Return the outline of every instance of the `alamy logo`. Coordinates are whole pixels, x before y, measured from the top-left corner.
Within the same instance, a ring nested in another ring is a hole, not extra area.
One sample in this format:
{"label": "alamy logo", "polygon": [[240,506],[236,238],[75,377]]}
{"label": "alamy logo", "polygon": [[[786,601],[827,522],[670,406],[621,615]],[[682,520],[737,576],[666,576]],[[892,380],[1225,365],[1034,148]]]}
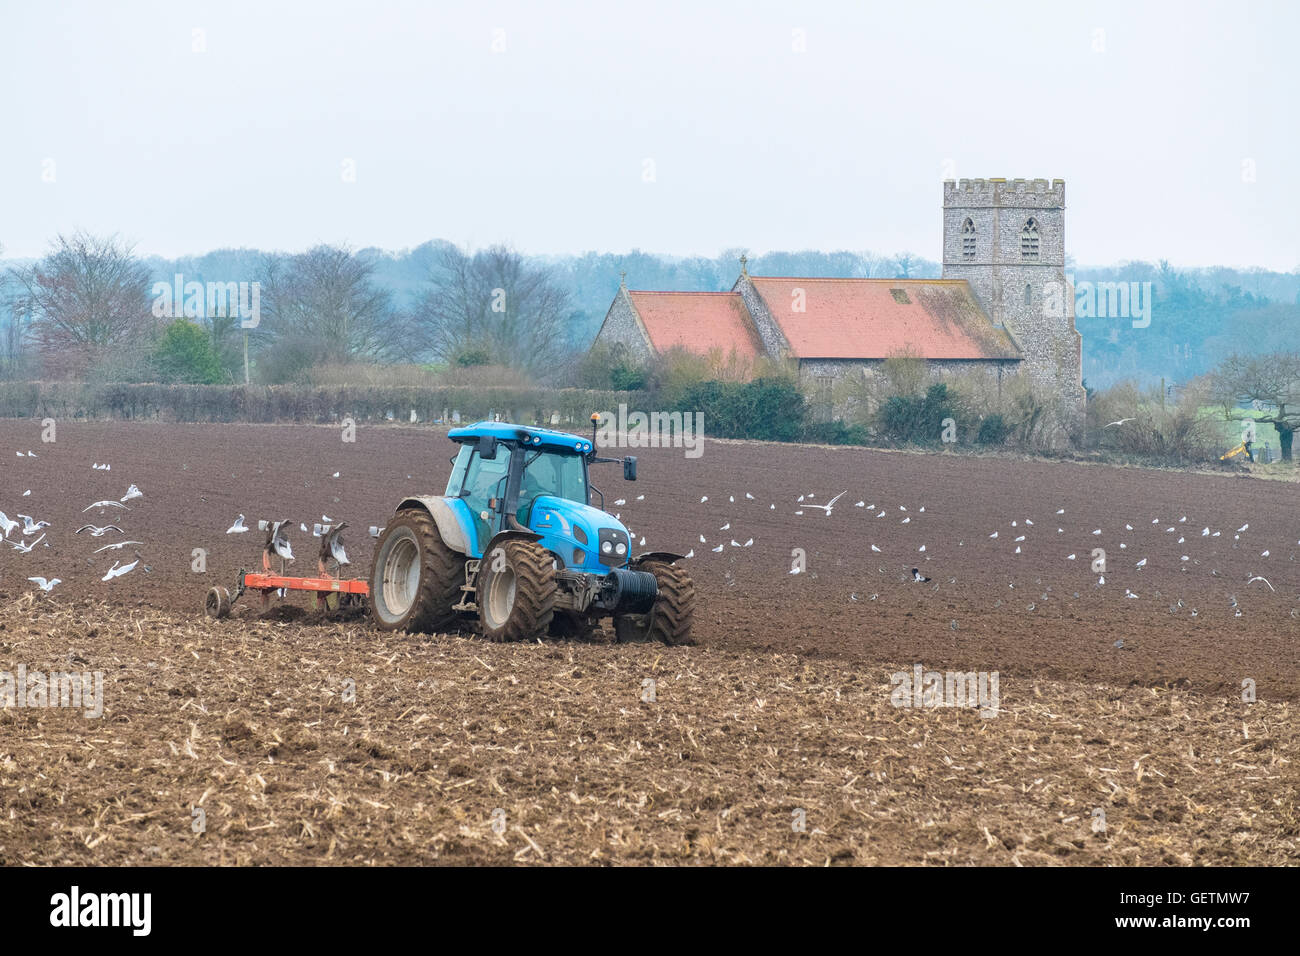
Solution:
{"label": "alamy logo", "polygon": [[931,708],[948,707],[979,708],[981,717],[988,718],[997,716],[1000,704],[998,671],[989,672],[927,671],[918,662],[910,672],[902,671],[894,673],[890,678],[894,688],[891,694],[891,705],[900,708]]}
{"label": "alamy logo", "polygon": [[43,708],[58,707],[78,709],[85,708],[84,717],[101,718],[103,713],[103,672],[52,671],[47,675],[41,671],[28,671],[25,664],[19,664],[16,674],[0,670],[0,708]]}
{"label": "alamy logo", "polygon": [[1073,288],[1076,318],[1131,318],[1133,328],[1148,328],[1151,322],[1153,293],[1151,282],[1119,282],[1082,280],[1076,283],[1071,275],[1063,286],[1060,282],[1045,282],[1043,289],[1043,309],[1045,317],[1060,318],[1064,316],[1067,291]]}
{"label": "alamy logo", "polygon": [[260,282],[186,282],[183,275],[177,273],[172,283],[156,282],[151,289],[154,296],[152,313],[156,318],[189,319],[239,317],[242,329],[255,329],[260,321]]}
{"label": "alamy logo", "polygon": [[135,936],[148,936],[151,931],[151,893],[81,893],[79,887],[74,885],[69,893],[56,893],[51,898],[50,924],[55,927],[131,927]]}
{"label": "alamy logo", "polygon": [[660,448],[665,447],[685,448],[685,458],[699,458],[703,451],[703,416],[701,412],[628,412],[627,404],[620,404],[617,416],[601,411],[595,441],[598,447]]}

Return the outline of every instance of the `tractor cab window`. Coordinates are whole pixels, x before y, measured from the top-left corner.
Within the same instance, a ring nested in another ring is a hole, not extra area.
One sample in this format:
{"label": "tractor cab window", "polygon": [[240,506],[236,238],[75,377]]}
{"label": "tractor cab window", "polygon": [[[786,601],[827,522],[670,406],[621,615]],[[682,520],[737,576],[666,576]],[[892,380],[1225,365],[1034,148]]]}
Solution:
{"label": "tractor cab window", "polygon": [[[465,500],[472,514],[479,545],[484,547],[495,531],[495,515],[489,510],[489,501],[493,498],[504,498],[506,491],[506,478],[510,467],[511,449],[503,444],[498,444],[495,458],[486,461],[478,455],[477,450],[467,446],[462,446],[462,454],[468,451],[470,455],[463,482],[458,494]],[[482,517],[484,512],[488,513],[487,520]]]}
{"label": "tractor cab window", "polygon": [[521,524],[527,525],[533,500],[540,495],[549,495],[584,504],[587,500],[586,477],[582,455],[561,453],[539,450],[521,452],[526,456],[520,484],[517,517]]}
{"label": "tractor cab window", "polygon": [[466,477],[466,470],[470,459],[474,451],[473,447],[467,444],[462,444],[452,464],[452,470],[446,487],[445,496],[453,498],[458,497],[463,489]]}

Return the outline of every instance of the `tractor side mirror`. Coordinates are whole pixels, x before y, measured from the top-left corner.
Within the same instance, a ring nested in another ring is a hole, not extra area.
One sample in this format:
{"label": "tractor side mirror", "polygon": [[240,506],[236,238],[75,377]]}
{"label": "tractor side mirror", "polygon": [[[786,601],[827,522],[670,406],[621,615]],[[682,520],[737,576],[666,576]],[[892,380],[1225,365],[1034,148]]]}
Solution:
{"label": "tractor side mirror", "polygon": [[623,458],[624,472],[624,480],[633,481],[637,480],[637,459],[634,455]]}
{"label": "tractor side mirror", "polygon": [[492,435],[483,435],[479,438],[477,450],[480,458],[484,460],[494,460],[497,453],[497,439]]}

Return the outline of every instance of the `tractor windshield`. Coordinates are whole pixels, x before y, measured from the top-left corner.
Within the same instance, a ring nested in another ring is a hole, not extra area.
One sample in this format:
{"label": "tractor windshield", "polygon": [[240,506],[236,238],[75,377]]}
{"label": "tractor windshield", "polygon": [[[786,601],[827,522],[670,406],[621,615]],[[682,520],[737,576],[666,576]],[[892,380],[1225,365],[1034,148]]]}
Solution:
{"label": "tractor windshield", "polygon": [[588,503],[584,460],[581,455],[556,452],[540,449],[526,453],[523,471],[520,482],[518,515],[520,522],[526,524],[532,502],[538,495],[549,495],[584,504]]}

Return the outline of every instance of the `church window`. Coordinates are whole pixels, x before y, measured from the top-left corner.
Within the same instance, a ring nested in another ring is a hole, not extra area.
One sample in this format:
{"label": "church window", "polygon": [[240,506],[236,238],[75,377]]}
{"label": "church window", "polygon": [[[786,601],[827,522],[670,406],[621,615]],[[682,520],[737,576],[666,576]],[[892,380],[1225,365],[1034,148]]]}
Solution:
{"label": "church window", "polygon": [[962,253],[963,259],[970,260],[974,260],[976,253],[976,230],[972,218],[967,218],[964,222],[961,229]]}
{"label": "church window", "polygon": [[1030,217],[1026,222],[1020,236],[1022,258],[1037,260],[1039,256],[1039,229],[1035,218]]}

